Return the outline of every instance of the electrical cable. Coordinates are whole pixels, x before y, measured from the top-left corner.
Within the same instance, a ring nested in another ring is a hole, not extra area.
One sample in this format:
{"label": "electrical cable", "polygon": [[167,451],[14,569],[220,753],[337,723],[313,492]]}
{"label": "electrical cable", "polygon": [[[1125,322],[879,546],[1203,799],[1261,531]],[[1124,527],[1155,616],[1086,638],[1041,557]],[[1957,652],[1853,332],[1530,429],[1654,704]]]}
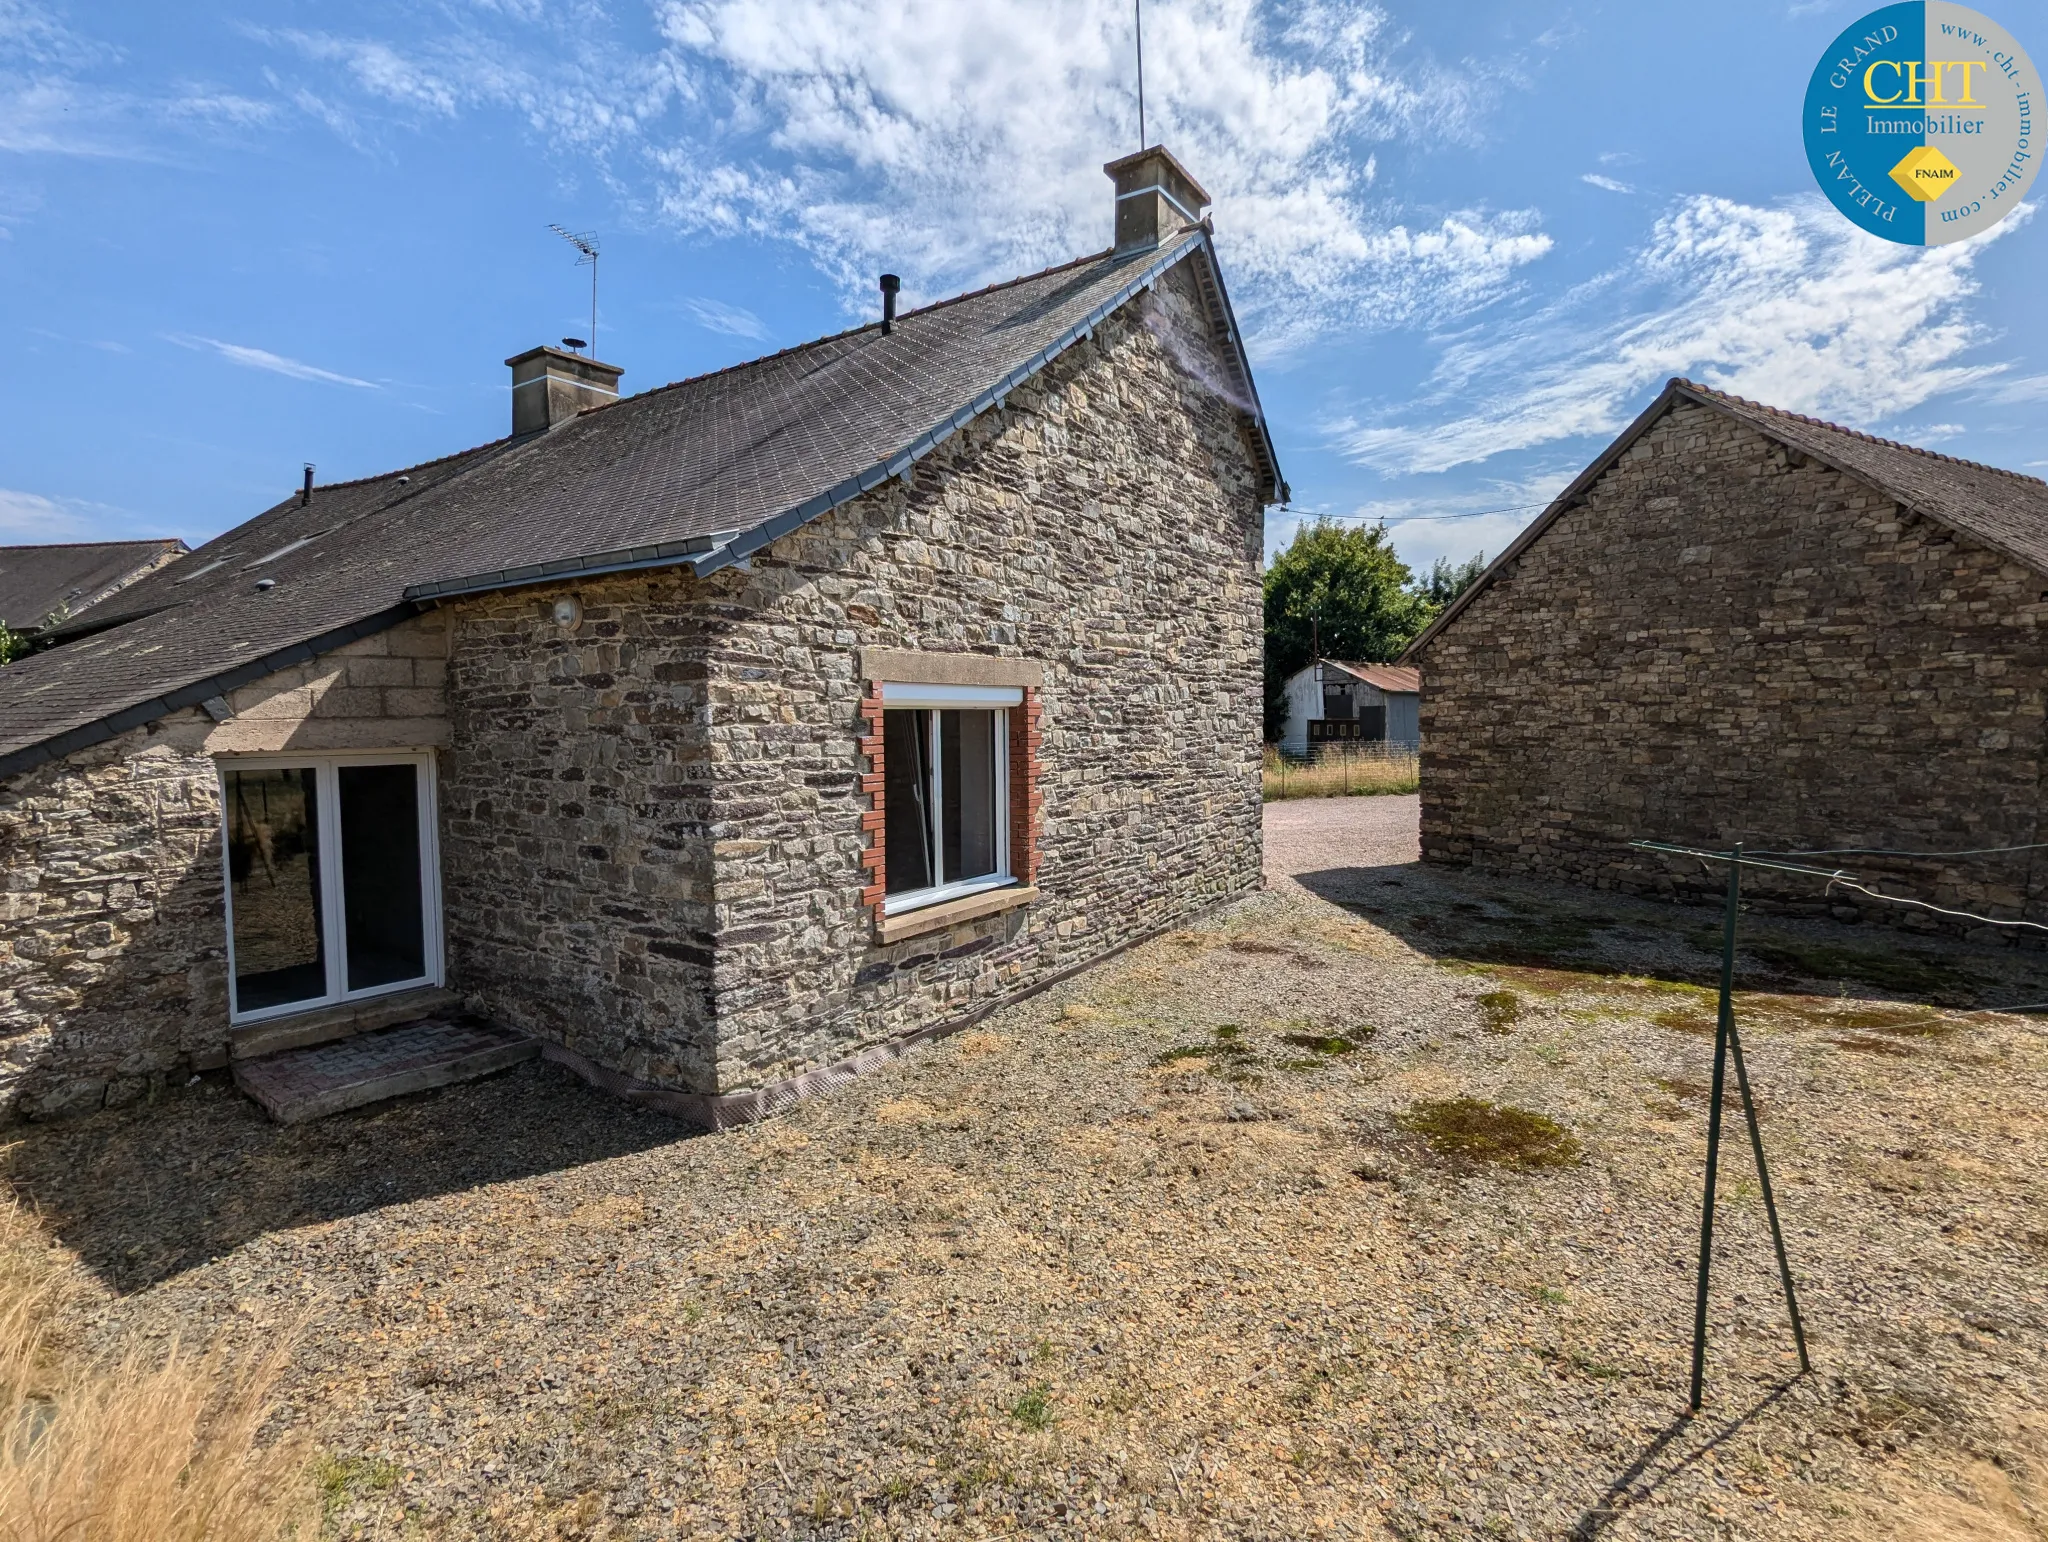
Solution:
{"label": "electrical cable", "polygon": [[1853,855],[1910,858],[1940,859],[2048,850],[2048,843],[2032,843],[2023,845],[1944,851],[1914,851],[1880,848],[1827,848],[1803,850],[1759,851],[1760,855],[1784,857],[1814,857],[1826,855]]}

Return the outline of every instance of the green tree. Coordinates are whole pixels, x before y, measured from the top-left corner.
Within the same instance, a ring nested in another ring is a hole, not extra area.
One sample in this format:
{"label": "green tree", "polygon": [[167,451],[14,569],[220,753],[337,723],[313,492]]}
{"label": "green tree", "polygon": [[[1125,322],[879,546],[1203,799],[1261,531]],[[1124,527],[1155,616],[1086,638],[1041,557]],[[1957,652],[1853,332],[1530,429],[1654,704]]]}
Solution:
{"label": "green tree", "polygon": [[0,620],[0,668],[31,651],[29,640],[24,634],[9,629],[4,620]]}
{"label": "green tree", "polygon": [[1373,663],[1396,658],[1438,609],[1415,584],[1414,575],[1394,551],[1384,524],[1367,528],[1348,527],[1326,518],[1298,528],[1293,542],[1273,559],[1264,576],[1265,667],[1265,728],[1268,739],[1278,738],[1285,719],[1285,680],[1312,661],[1318,641],[1322,656]]}
{"label": "green tree", "polygon": [[1454,564],[1446,557],[1438,557],[1420,588],[1435,613],[1439,612],[1453,602],[1481,576],[1486,566],[1485,554],[1481,551],[1462,564]]}

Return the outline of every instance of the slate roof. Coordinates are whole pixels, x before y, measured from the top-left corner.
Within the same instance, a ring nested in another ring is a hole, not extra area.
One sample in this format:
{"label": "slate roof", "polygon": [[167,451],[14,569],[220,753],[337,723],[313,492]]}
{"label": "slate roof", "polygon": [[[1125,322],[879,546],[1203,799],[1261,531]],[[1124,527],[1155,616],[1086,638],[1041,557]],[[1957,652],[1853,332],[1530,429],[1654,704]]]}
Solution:
{"label": "slate roof", "polygon": [[1415,660],[1489,584],[1575,504],[1642,434],[1682,400],[1732,415],[1772,439],[1882,491],[1902,505],[2048,575],[2048,483],[2042,479],[1873,436],[1851,428],[1783,410],[1674,377],[1655,401],[1512,542],[1474,583],[1408,647],[1402,658]]}
{"label": "slate roof", "polygon": [[1420,688],[1420,671],[1417,667],[1330,660],[1323,661],[1386,693],[1403,694],[1419,693]]}
{"label": "slate roof", "polygon": [[1179,263],[1189,260],[1231,373],[1272,499],[1286,496],[1206,227],[1192,227],[1157,249],[1118,260],[1106,252],[902,315],[887,338],[874,324],[595,408],[543,433],[492,443],[385,476],[319,487],[303,508],[296,494],[96,610],[93,624],[135,618],[0,670],[0,776],[95,742],[402,620],[436,597],[634,567],[687,565],[702,575],[734,561],[913,465]]}
{"label": "slate roof", "polygon": [[34,630],[61,605],[73,615],[106,598],[187,550],[177,538],[133,541],[0,546],[0,620],[17,632]]}

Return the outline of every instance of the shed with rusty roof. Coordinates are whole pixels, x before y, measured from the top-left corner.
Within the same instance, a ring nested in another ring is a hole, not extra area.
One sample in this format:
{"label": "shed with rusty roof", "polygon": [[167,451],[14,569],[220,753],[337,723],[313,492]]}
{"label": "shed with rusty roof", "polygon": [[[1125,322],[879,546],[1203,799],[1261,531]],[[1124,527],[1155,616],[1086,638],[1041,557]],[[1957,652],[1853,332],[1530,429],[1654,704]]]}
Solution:
{"label": "shed with rusty roof", "polygon": [[1408,665],[1317,659],[1290,677],[1283,688],[1287,711],[1278,745],[1284,754],[1300,756],[1318,753],[1325,747],[1414,750],[1419,744],[1420,670]]}

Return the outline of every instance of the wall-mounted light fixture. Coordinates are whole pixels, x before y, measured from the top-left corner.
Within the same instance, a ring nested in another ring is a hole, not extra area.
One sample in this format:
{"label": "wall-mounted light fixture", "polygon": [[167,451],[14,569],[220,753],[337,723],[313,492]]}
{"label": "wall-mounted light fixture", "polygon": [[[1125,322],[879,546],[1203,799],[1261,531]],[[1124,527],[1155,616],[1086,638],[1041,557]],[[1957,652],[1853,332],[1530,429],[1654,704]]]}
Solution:
{"label": "wall-mounted light fixture", "polygon": [[579,600],[572,596],[559,599],[554,604],[551,612],[554,623],[563,630],[573,630],[579,625],[582,618],[582,608]]}

